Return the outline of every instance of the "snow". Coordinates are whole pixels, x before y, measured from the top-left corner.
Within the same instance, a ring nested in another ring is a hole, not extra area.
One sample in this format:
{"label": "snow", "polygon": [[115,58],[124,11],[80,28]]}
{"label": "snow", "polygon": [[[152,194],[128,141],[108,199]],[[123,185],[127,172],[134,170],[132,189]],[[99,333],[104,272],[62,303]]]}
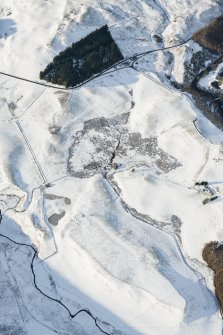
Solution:
{"label": "snow", "polygon": [[219,15],[219,11],[218,2],[210,0],[205,0],[201,2],[197,2],[196,0],[177,0],[171,3],[167,0],[161,0],[159,1],[165,9],[169,19],[170,23],[164,33],[165,37],[169,43],[173,43],[174,40],[177,36],[177,39],[186,39],[199,29],[206,25],[209,22]]}
{"label": "snow", "polygon": [[190,107],[189,103],[186,98],[181,96],[180,93],[171,94],[169,89],[162,86],[161,84],[157,83],[142,75],[138,75],[138,80],[134,87],[134,98],[135,106],[129,118],[129,130],[133,131],[139,131],[144,137],[161,135],[160,134],[168,129],[172,128],[179,123],[192,120],[196,114],[194,112]]}
{"label": "snow", "polygon": [[213,71],[208,72],[208,74],[201,77],[201,78],[198,83],[199,87],[200,87],[205,90],[209,91],[212,90],[214,91],[213,87],[211,85],[212,82],[215,81],[218,74],[222,69],[223,65],[221,62]]}
{"label": "snow", "polygon": [[[223,134],[197,110],[188,96],[160,81],[167,74],[181,73],[183,60],[192,55],[181,47],[174,52],[175,64],[167,64],[172,56],[166,51],[141,57],[136,70],[127,68],[106,74],[73,91],[66,91],[45,87],[0,75],[0,158],[0,206],[3,216],[0,228],[0,287],[1,307],[0,333],[2,324],[20,334],[54,334],[58,333],[92,335],[101,334],[92,317],[84,311],[71,319],[67,309],[73,314],[82,309],[89,310],[103,330],[109,334],[132,335],[156,335],[221,334],[222,323],[217,302],[212,293],[211,277],[201,257],[204,244],[212,240],[223,240],[221,219],[223,206],[222,150]],[[125,56],[157,48],[157,43],[152,36],[157,34],[164,38],[164,46],[178,43],[217,15],[218,2],[207,0],[199,2],[185,0],[172,2],[161,0],[153,3],[138,1],[110,1],[86,0],[76,3],[72,1],[11,1],[2,0],[0,7],[0,34],[1,62],[0,71],[38,81],[39,73],[58,52],[107,22],[113,36]],[[195,188],[194,182],[207,180],[219,196],[217,200],[204,206],[201,201],[209,195]],[[49,220],[52,215],[61,216],[58,222]],[[198,51],[199,47],[190,42],[189,46]]]}

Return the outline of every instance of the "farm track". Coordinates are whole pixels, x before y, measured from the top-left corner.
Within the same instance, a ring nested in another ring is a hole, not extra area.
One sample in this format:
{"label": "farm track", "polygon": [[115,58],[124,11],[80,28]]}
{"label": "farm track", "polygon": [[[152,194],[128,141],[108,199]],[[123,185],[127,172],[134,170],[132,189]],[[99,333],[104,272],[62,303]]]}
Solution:
{"label": "farm track", "polygon": [[[123,69],[121,68],[115,68],[118,66],[124,64],[129,61],[133,61],[134,62],[141,58],[142,57],[155,52],[167,50],[175,48],[183,45],[187,43],[191,40],[191,36],[190,38],[175,45],[160,48],[151,50],[137,54],[134,55],[130,57],[125,58],[122,60],[109,67],[98,74],[89,79],[82,83],[74,87],[66,88],[48,84],[38,81],[32,80],[22,77],[14,75],[4,72],[0,71],[0,75],[1,75],[28,82],[34,84],[59,90],[68,91],[74,90],[78,89],[87,83],[91,81],[104,75],[108,74],[108,71],[114,69],[114,71],[117,71]],[[133,63],[127,66],[132,67]]]}
{"label": "farm track", "polygon": [[[115,72],[119,70],[123,69],[123,67],[117,67],[124,64],[124,69],[125,68],[131,68],[138,72],[137,68],[134,68],[134,64],[137,60],[146,55],[155,52],[162,51],[178,47],[183,45],[187,43],[192,38],[188,38],[187,40],[172,46],[155,49],[128,57],[111,66],[105,70],[86,81],[75,87],[71,88],[62,88],[57,86],[51,85],[44,83],[17,76],[0,71],[1,75],[16,79],[34,84],[44,86],[46,90],[46,88],[51,88],[64,91],[71,91],[76,90],[80,88],[87,83],[95,79],[107,74]],[[11,113],[12,120],[14,120],[32,156],[33,160],[35,164],[43,181],[43,185],[47,183],[47,179],[36,156],[19,120],[27,111],[41,96],[45,90],[43,90],[41,94],[23,111],[21,115],[17,118]],[[159,82],[149,76],[150,81],[151,79],[158,84],[161,85]],[[126,65],[125,63],[132,60],[132,64]]]}
{"label": "farm track", "polygon": [[[64,88],[25,78],[3,72],[0,72],[1,75],[5,76],[30,83],[42,86],[46,88],[52,88],[58,90],[67,91],[71,91],[76,90],[80,88],[89,82],[104,75],[123,69],[122,65],[125,65],[125,62],[133,62],[123,68],[133,68],[135,71],[140,72],[134,67],[134,63],[139,59],[151,53],[172,49],[183,45],[189,42],[191,38],[188,38],[187,40],[173,46],[166,47],[155,49],[128,57],[115,64],[98,74],[86,81],[72,88]],[[31,269],[33,277],[33,282],[36,289],[43,295],[47,298],[56,303],[57,303],[66,310],[71,318],[74,319],[78,314],[83,313],[88,314],[94,321],[96,327],[104,334],[111,335],[111,334],[105,331],[99,326],[97,317],[92,314],[90,310],[84,308],[80,310],[73,314],[68,307],[59,300],[52,297],[44,293],[38,286],[36,282],[36,276],[34,268],[34,262],[38,255],[38,251],[31,245],[23,243],[19,243],[4,235],[0,233],[0,237],[9,241],[19,246],[24,246],[32,250],[33,254],[31,262]],[[171,233],[166,231],[166,230],[153,225],[153,223],[146,220],[134,209],[128,207],[128,205],[124,202],[119,193],[109,180],[105,178],[113,190],[119,198],[125,211],[132,215],[136,219],[151,225],[155,228],[172,236],[178,249],[184,263],[189,269],[193,271],[204,284],[207,289],[216,301],[216,305],[219,307],[218,301],[213,293],[208,289],[205,278],[202,274],[197,272],[188,262],[183,254],[179,244],[176,237]],[[42,178],[44,185],[47,180],[42,169],[28,140],[19,121],[14,118],[14,120],[26,143],[35,163]],[[148,76],[148,79],[153,80],[157,84],[164,86],[154,79]],[[2,220],[2,216],[0,214],[0,224]],[[30,106],[36,101],[39,97],[36,98]],[[163,86],[169,90],[172,89]],[[27,111],[25,110],[21,116]],[[167,21],[169,19],[166,17]],[[196,126],[194,121],[195,128]]]}

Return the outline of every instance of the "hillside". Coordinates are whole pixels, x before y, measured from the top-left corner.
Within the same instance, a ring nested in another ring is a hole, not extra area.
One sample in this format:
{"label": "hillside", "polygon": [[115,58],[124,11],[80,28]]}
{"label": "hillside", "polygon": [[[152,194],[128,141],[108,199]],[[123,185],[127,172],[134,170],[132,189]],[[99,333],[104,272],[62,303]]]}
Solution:
{"label": "hillside", "polygon": [[117,62],[123,59],[123,57],[119,49],[115,43],[108,29],[107,24],[91,33],[79,41],[74,43],[56,56],[51,63],[47,66],[45,70],[40,72],[40,79],[43,79],[54,84],[63,85],[67,87],[72,87],[87,80],[97,73],[99,73]]}
{"label": "hillside", "polygon": [[204,27],[194,34],[193,33],[192,39],[198,43],[202,46],[211,50],[215,52],[222,53],[223,53],[223,16],[221,16],[212,21],[211,23]]}
{"label": "hillside", "polygon": [[212,241],[205,245],[202,254],[204,260],[213,271],[214,273],[214,280],[215,292],[221,306],[221,311],[223,311],[223,247],[221,242],[219,243],[215,241]]}
{"label": "hillside", "polygon": [[[188,73],[188,87],[201,69],[208,68],[219,56],[190,39],[192,35],[210,22],[223,11],[223,2],[218,0],[159,0],[151,1],[129,0],[86,0],[82,1],[64,0],[1,0],[0,7],[0,213],[0,335],[221,335],[223,323],[213,281],[213,274],[202,257],[203,248],[209,241],[223,241],[222,217],[223,209],[223,132],[206,117],[203,109],[195,105],[192,95],[181,88]],[[204,82],[211,83],[219,78],[222,72],[221,64]]]}

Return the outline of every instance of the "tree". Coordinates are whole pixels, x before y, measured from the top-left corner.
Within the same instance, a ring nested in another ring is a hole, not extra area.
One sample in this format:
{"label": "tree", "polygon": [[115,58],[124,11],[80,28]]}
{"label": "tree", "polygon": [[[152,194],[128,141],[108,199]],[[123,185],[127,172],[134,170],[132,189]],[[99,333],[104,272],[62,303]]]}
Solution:
{"label": "tree", "polygon": [[68,87],[73,86],[85,81],[94,75],[100,72],[110,66],[123,59],[123,57],[119,49],[115,43],[110,33],[107,24],[99,29],[91,33],[84,38],[77,42],[55,56],[52,62],[48,64],[44,71],[40,71],[40,78],[50,82]]}

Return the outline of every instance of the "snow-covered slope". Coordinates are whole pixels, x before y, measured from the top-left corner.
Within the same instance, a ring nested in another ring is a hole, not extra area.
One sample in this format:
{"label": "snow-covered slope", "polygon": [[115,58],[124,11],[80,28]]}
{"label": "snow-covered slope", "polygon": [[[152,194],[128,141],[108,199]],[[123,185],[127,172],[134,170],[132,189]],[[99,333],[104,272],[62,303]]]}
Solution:
{"label": "snow-covered slope", "polygon": [[[36,81],[40,72],[58,52],[100,26],[106,23],[125,57],[135,56],[133,68],[127,63],[75,90],[51,88],[0,74],[0,207],[2,214],[0,229],[0,334],[68,334],[185,335],[221,334],[222,322],[217,301],[213,293],[212,276],[201,259],[202,248],[207,241],[223,239],[221,220],[223,206],[222,185],[223,134],[196,109],[190,97],[171,87],[165,75],[180,72],[185,53],[180,51],[186,46],[154,52],[154,50],[177,45],[188,39],[192,33],[218,15],[218,2],[213,0],[191,1],[150,1],[84,0],[80,2],[52,0],[26,1],[2,0],[0,6],[0,72]],[[209,195],[194,187],[194,182],[208,179],[219,199],[204,206],[201,201]],[[149,50],[153,52],[143,57],[137,55]],[[164,83],[157,78],[166,78]],[[198,46],[190,42],[197,51]]]}

